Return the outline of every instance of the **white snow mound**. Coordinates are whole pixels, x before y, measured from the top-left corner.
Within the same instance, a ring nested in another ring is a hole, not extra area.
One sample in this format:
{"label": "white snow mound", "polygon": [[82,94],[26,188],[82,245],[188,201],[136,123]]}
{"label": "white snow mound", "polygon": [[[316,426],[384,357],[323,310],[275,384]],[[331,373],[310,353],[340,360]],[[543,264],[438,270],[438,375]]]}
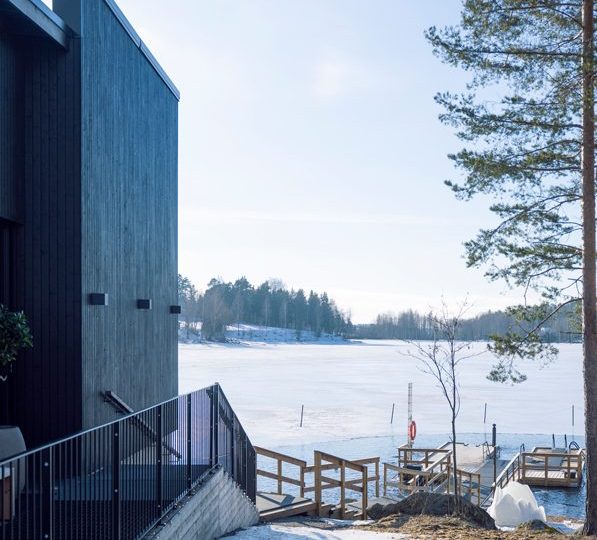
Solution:
{"label": "white snow mound", "polygon": [[516,482],[511,482],[504,488],[497,487],[492,503],[488,511],[498,527],[516,527],[523,523],[535,520],[546,521],[546,517],[544,507],[539,507],[535,498],[529,486]]}

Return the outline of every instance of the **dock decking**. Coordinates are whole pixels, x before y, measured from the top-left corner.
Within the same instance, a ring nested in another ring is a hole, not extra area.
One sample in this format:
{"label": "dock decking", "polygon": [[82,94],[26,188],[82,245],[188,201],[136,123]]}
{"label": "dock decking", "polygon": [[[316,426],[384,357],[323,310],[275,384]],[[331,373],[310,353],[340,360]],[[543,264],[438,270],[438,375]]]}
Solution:
{"label": "dock decking", "polygon": [[536,447],[530,452],[521,452],[512,459],[496,481],[496,485],[503,488],[511,481],[516,481],[531,486],[561,488],[578,488],[582,485],[585,457],[583,449],[563,449],[543,447]]}

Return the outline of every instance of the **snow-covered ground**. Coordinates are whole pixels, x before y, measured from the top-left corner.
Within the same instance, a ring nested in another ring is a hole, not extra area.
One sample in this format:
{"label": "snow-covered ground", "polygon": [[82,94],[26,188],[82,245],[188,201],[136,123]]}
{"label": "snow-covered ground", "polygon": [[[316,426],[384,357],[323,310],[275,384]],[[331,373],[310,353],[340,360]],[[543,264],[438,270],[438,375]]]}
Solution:
{"label": "snow-covered ground", "polygon": [[395,532],[379,532],[364,530],[341,528],[332,530],[306,526],[295,526],[270,524],[258,526],[239,532],[234,535],[224,538],[233,538],[237,540],[291,540],[289,539],[302,540],[400,540],[410,538],[407,535]]}
{"label": "snow-covered ground", "polygon": [[[291,329],[245,324],[236,324],[228,326],[225,334],[226,342],[240,344],[247,342],[272,343],[305,343],[334,344],[346,343],[345,339],[339,336],[323,333],[318,336],[313,332],[308,329],[297,334],[296,330]],[[178,339],[180,343],[196,344],[204,342],[201,335],[201,322],[196,322],[189,329],[181,323],[178,334]]]}
{"label": "snow-covered ground", "polygon": [[[407,418],[407,382],[414,382],[414,416],[420,434],[446,433],[450,424],[447,408],[433,380],[420,371],[417,361],[403,355],[410,346],[398,341],[365,341],[361,343],[326,344],[291,343],[179,344],[179,391],[187,392],[219,382],[255,445],[277,446],[405,433]],[[544,368],[529,361],[522,366],[529,379],[520,385],[511,386],[492,383],[485,379],[493,360],[489,354],[483,354],[462,364],[462,407],[458,422],[460,433],[484,433],[495,421],[501,433],[581,434],[583,430],[582,350],[579,344],[562,344],[558,361]],[[305,407],[303,427],[299,428],[301,405]],[[483,425],[484,403],[487,403],[487,426]],[[575,405],[575,428],[571,421],[571,405]],[[395,406],[394,424],[389,424],[393,402]],[[479,342],[479,349],[486,347]]]}

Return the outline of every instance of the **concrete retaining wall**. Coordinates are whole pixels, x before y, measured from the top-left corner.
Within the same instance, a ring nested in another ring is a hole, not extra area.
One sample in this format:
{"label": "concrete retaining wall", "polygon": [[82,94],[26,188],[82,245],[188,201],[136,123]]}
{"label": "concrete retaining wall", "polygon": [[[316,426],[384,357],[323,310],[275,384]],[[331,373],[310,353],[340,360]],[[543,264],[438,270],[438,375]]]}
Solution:
{"label": "concrete retaining wall", "polygon": [[259,514],[254,504],[237,485],[222,469],[218,468],[207,477],[196,493],[183,501],[177,512],[173,514],[164,525],[157,527],[145,539],[160,540],[212,540],[238,529],[256,524],[259,520]]}

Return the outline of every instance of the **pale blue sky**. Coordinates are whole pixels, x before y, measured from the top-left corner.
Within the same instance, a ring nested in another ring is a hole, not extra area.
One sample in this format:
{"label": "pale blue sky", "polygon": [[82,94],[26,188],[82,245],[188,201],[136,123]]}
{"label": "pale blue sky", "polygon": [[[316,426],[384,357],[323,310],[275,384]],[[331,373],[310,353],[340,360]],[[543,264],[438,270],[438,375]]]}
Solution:
{"label": "pale blue sky", "polygon": [[422,34],[427,26],[457,22],[460,2],[453,0],[174,0],[119,0],[119,5],[181,91],[179,175],[179,270],[202,288],[215,275],[231,281],[244,274],[254,284],[275,276],[291,287],[326,291],[359,322],[372,320],[379,311],[436,306],[443,294],[449,301],[471,294],[477,310],[503,307],[518,297],[502,284],[488,284],[480,271],[465,269],[462,242],[494,220],[486,209],[487,202],[464,203],[456,201],[442,181],[455,175],[446,154],[460,146],[450,130],[439,123],[433,96],[437,91],[463,87],[465,75],[443,65],[434,57]]}

